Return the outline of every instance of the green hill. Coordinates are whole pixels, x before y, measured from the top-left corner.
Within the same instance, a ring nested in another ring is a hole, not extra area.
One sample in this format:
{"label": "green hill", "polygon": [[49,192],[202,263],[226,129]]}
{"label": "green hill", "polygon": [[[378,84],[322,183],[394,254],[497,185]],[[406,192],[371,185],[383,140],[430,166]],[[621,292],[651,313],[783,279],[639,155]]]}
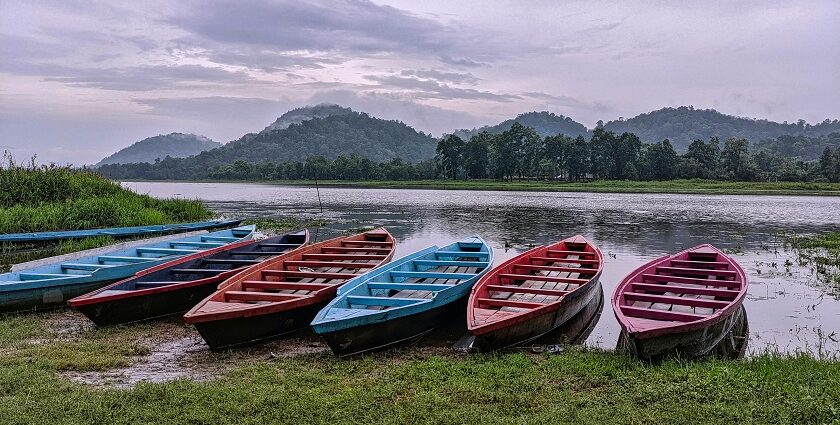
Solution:
{"label": "green hill", "polygon": [[165,135],[159,135],[141,140],[103,159],[95,165],[97,167],[108,164],[151,163],[158,159],[163,159],[168,156],[175,158],[185,158],[221,146],[221,144],[203,136],[191,134],[172,133]]}
{"label": "green hill", "polygon": [[462,129],[452,133],[465,140],[467,140],[474,135],[485,131],[492,134],[498,134],[510,129],[514,122],[517,122],[524,126],[532,128],[542,137],[551,136],[562,134],[573,137],[587,134],[587,128],[582,124],[562,115],[556,115],[553,113],[545,111],[541,112],[531,112],[520,114],[516,118],[506,120],[494,126],[486,126],[479,128],[470,130]]}
{"label": "green hill", "polygon": [[792,124],[775,122],[764,119],[754,119],[738,117],[724,114],[712,109],[695,109],[691,107],[682,106],[677,108],[665,108],[647,113],[625,120],[610,121],[603,125],[605,129],[617,133],[632,132],[646,142],[658,142],[668,138],[677,150],[684,151],[693,140],[707,140],[715,135],[722,140],[732,137],[745,138],[752,143],[787,135],[816,137],[840,131],[840,120],[827,120],[814,126],[801,120]]}
{"label": "green hill", "polygon": [[291,110],[283,114],[274,122],[265,128],[262,132],[268,132],[276,130],[283,130],[294,124],[299,124],[305,121],[313,119],[324,118],[336,115],[347,115],[355,113],[352,109],[339,106],[335,104],[320,104],[313,106],[307,106]]}

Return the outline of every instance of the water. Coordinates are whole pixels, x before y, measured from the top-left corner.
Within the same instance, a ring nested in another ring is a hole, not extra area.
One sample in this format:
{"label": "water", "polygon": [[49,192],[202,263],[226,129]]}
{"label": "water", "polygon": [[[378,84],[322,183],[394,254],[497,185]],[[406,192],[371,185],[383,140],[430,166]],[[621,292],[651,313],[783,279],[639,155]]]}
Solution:
{"label": "water", "polygon": [[398,241],[397,256],[434,244],[443,245],[461,237],[478,233],[494,247],[497,264],[535,245],[550,243],[580,233],[598,245],[606,256],[602,283],[606,300],[604,312],[586,343],[612,349],[617,341],[619,329],[608,300],[617,283],[629,272],[653,258],[707,242],[731,252],[749,274],[752,282],[745,302],[750,324],[750,353],[771,349],[785,352],[840,353],[840,289],[820,282],[808,267],[798,266],[794,253],[783,249],[777,236],[779,232],[813,233],[840,229],[840,199],[832,197],[645,194],[618,194],[326,188],[320,190],[323,209],[321,213],[315,189],[254,184],[130,182],[124,186],[157,197],[182,197],[203,199],[215,212],[238,217],[293,217],[329,220],[327,227],[318,231],[319,241],[350,228],[365,226],[386,226]]}

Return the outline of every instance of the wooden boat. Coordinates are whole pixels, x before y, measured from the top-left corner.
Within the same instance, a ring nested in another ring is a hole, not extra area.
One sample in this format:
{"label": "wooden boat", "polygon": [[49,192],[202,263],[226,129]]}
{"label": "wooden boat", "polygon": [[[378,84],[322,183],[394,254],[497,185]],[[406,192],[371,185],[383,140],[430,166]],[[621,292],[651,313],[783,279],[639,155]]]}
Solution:
{"label": "wooden boat", "polygon": [[582,236],[577,235],[552,245],[538,247],[521,254],[499,265],[478,281],[470,295],[467,310],[467,326],[474,339],[471,348],[481,351],[495,350],[533,341],[561,326],[592,302],[597,290],[603,267],[603,258],[600,250]]}
{"label": "wooden boat", "polygon": [[222,283],[219,290],[191,309],[184,317],[185,321],[194,325],[211,349],[215,350],[247,344],[280,336],[292,332],[308,325],[319,310],[334,297],[339,286],[361,274],[388,262],[392,258],[395,247],[394,239],[383,227],[352,236],[340,237],[312,245],[253,266]]}
{"label": "wooden boat", "polygon": [[100,248],[80,253],[78,258],[66,261],[66,256],[38,260],[32,263],[45,264],[16,270],[10,273],[0,274],[0,311],[18,311],[60,306],[67,300],[99,288],[111,282],[129,277],[140,271],[185,255],[192,254],[231,243],[253,239],[254,225],[208,233],[204,232],[178,238],[169,236],[165,241],[150,242],[146,244],[138,243],[131,247]]}
{"label": "wooden boat", "polygon": [[[434,246],[413,253],[354,279],[339,289],[337,297],[318,313],[312,323],[313,330],[325,339],[335,354],[343,356],[358,354],[413,340],[429,332],[459,312],[463,318],[463,303],[457,303],[466,297],[477,280],[491,268],[493,259],[492,249],[477,235],[441,248]],[[451,307],[459,307],[457,313]]]}
{"label": "wooden boat", "polygon": [[308,229],[260,240],[243,241],[222,246],[183,257],[140,272],[134,276],[73,299],[69,301],[70,306],[78,310],[99,326],[137,322],[186,312],[198,302],[215,292],[221,282],[246,268],[269,258],[288,253],[307,244],[309,240]]}
{"label": "wooden boat", "polygon": [[84,230],[61,231],[26,233],[0,234],[0,243],[6,242],[11,243],[29,243],[71,239],[78,239],[99,236],[108,236],[116,238],[139,236],[145,236],[174,233],[181,233],[202,230],[216,229],[234,227],[240,224],[242,220],[214,220],[199,222],[141,226],[90,229]]}
{"label": "wooden boat", "polygon": [[613,293],[612,302],[614,312],[623,330],[626,350],[642,359],[655,360],[668,355],[679,355],[685,357],[700,357],[710,353],[741,319],[739,312],[748,287],[748,277],[737,262],[712,245],[704,244],[673,255],[667,255],[654,260],[640,267],[624,278]]}

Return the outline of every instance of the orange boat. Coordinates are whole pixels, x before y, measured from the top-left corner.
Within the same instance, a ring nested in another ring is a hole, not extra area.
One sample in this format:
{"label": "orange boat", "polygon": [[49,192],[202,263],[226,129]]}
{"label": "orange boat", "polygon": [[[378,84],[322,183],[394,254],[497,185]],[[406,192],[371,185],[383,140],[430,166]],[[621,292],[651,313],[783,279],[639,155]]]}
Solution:
{"label": "orange boat", "polygon": [[316,313],[335,297],[338,287],[355,277],[390,261],[395,249],[395,242],[393,237],[384,227],[351,236],[341,237],[315,244],[255,265],[223,282],[217,291],[190,310],[184,317],[185,321],[194,325],[212,350],[216,350],[243,345],[280,336],[309,325]]}

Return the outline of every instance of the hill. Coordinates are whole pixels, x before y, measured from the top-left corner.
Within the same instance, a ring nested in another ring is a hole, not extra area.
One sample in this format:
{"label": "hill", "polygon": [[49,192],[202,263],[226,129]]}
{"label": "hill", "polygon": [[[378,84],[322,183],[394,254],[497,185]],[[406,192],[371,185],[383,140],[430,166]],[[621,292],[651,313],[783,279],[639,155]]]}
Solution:
{"label": "hill", "polygon": [[321,104],[313,106],[308,106],[294,109],[287,112],[282,115],[274,122],[265,128],[262,132],[268,132],[276,130],[282,130],[287,128],[293,124],[299,124],[310,119],[324,118],[335,115],[348,115],[354,113],[352,109],[339,106],[335,104]]}
{"label": "hill", "polygon": [[840,132],[839,132],[814,137],[785,135],[774,139],[766,139],[752,145],[756,149],[763,149],[777,154],[784,157],[796,158],[808,161],[819,159],[827,147],[833,150],[840,149]]}
{"label": "hill", "polygon": [[691,107],[682,106],[677,108],[665,108],[647,113],[625,120],[610,121],[603,125],[605,129],[619,134],[625,132],[634,133],[646,142],[658,142],[668,138],[677,150],[685,151],[691,142],[698,139],[707,140],[714,135],[723,140],[732,137],[745,138],[752,143],[767,139],[774,139],[784,135],[817,137],[840,131],[840,120],[827,120],[814,126],[802,120],[792,124],[775,122],[764,119],[751,119],[724,114],[712,109],[695,109]]}
{"label": "hill", "polygon": [[556,115],[553,113],[545,111],[541,112],[531,112],[520,114],[515,118],[506,120],[494,126],[486,126],[479,128],[470,130],[462,129],[452,133],[465,140],[481,132],[485,131],[492,134],[498,134],[510,129],[514,122],[517,122],[524,126],[532,128],[542,137],[562,134],[573,137],[587,134],[587,129],[584,125],[579,123],[568,117],[561,115]]}
{"label": "hill", "polygon": [[218,148],[221,144],[203,136],[191,134],[173,133],[165,135],[160,135],[143,139],[105,158],[95,165],[97,167],[108,164],[149,163],[153,163],[157,159],[163,159],[167,156],[175,158],[182,158],[192,156],[211,149]]}

